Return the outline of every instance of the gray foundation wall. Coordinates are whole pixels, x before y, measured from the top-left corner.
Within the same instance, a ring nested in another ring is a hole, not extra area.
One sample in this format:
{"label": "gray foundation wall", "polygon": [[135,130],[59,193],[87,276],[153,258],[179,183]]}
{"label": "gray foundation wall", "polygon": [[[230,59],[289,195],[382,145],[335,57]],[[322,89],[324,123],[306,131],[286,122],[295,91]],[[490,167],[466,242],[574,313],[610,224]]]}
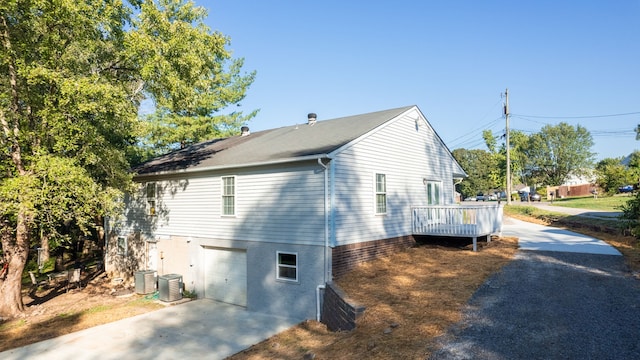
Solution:
{"label": "gray foundation wall", "polygon": [[[316,286],[324,284],[324,246],[302,245],[238,241],[207,239],[194,239],[191,246],[192,258],[194,262],[192,267],[193,277],[193,287],[198,296],[205,293],[204,255],[205,248],[209,247],[246,250],[247,264],[247,310],[289,317],[301,320],[308,319],[316,319]],[[276,279],[278,251],[298,253],[298,281],[294,282]]]}

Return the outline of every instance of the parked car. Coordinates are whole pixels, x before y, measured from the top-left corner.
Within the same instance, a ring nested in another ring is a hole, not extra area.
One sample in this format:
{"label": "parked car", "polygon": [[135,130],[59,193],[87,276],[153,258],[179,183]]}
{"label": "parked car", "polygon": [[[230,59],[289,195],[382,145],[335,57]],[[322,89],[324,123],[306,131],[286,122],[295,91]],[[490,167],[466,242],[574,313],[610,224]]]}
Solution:
{"label": "parked car", "polygon": [[476,197],[476,201],[486,201],[486,199],[483,193],[478,193]]}
{"label": "parked car", "polygon": [[477,201],[476,197],[472,196],[470,197],[465,198],[465,201]]}
{"label": "parked car", "polygon": [[536,193],[531,194],[527,192],[524,192],[520,193],[520,199],[522,202],[527,201],[536,201],[540,202],[541,200],[541,195]]}
{"label": "parked car", "polygon": [[495,194],[491,194],[487,196],[487,200],[492,201],[496,201],[498,200],[498,196]]}
{"label": "parked car", "polygon": [[626,186],[619,187],[618,190],[621,193],[628,193],[633,192],[634,188],[633,185],[624,185]]}

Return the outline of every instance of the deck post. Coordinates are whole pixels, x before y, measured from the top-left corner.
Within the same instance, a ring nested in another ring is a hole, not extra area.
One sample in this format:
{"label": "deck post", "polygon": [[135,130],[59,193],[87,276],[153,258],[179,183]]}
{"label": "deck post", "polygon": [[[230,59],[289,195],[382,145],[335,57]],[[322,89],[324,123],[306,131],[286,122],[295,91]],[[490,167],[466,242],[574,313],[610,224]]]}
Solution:
{"label": "deck post", "polygon": [[473,239],[473,251],[476,252],[477,250],[477,236],[474,236]]}

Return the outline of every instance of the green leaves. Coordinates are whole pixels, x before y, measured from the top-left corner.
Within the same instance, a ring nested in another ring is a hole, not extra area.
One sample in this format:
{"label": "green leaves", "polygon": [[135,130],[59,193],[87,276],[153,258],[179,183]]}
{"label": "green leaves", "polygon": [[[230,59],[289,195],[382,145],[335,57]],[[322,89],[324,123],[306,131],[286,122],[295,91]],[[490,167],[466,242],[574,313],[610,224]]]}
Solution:
{"label": "green leaves", "polygon": [[255,73],[241,74],[244,59],[232,59],[230,53],[226,48],[229,44],[229,38],[218,32],[212,32],[203,22],[207,12],[191,3],[175,0],[148,1],[142,5],[140,15],[133,21],[134,29],[126,34],[125,41],[129,58],[137,65],[145,94],[154,99],[156,112],[145,119],[150,124],[145,128],[149,131],[142,140],[146,146],[152,149],[151,153],[157,154],[200,141],[227,135],[232,131],[238,131],[241,125],[254,116],[256,111],[245,116],[241,113],[219,114],[223,109],[242,100],[248,88],[255,78]]}
{"label": "green leaves", "polygon": [[7,178],[0,182],[0,209],[5,218],[15,218],[19,212],[26,214],[31,227],[45,230],[51,239],[65,237],[60,231],[64,224],[72,224],[85,234],[95,225],[95,220],[116,209],[112,206],[104,206],[108,204],[114,204],[122,193],[114,188],[104,188],[95,182],[88,171],[79,165],[75,160],[51,155],[42,155],[33,159],[28,168],[28,175],[16,177]]}
{"label": "green leaves", "polygon": [[605,192],[612,195],[618,192],[618,188],[622,186],[629,185],[638,184],[638,179],[637,174],[640,169],[634,159],[639,153],[636,152],[631,156],[631,160],[628,166],[623,165],[621,158],[607,158],[598,162],[595,167],[596,181],[599,187]]}
{"label": "green leaves", "polygon": [[[0,3],[0,147],[0,216],[12,220],[18,212],[28,215],[31,224],[57,232],[55,223],[75,223],[83,231],[108,209],[115,209],[114,197],[131,186],[130,164],[190,143],[234,133],[256,113],[245,115],[239,112],[221,113],[225,108],[242,100],[249,85],[253,82],[255,73],[242,74],[243,60],[231,58],[228,37],[205,26],[206,11],[189,1],[176,0],[130,1],[128,5],[118,0],[11,0]],[[138,107],[145,98],[152,99],[157,112],[145,119],[138,119]]]}
{"label": "green leaves", "polygon": [[461,193],[464,197],[474,196],[479,192],[485,193],[492,190],[501,188],[501,184],[497,176],[500,172],[498,160],[495,155],[487,151],[478,149],[469,150],[463,149],[455,149],[452,154],[468,175],[468,178],[458,185]]}
{"label": "green leaves", "polygon": [[529,144],[523,154],[529,159],[530,163],[528,170],[530,176],[538,180],[542,184],[555,186],[563,183],[572,175],[578,176],[586,174],[593,165],[594,155],[591,150],[594,143],[590,134],[587,129],[579,125],[574,127],[566,123],[561,123],[557,125],[545,125],[539,133],[532,134],[529,139]]}
{"label": "green leaves", "polygon": [[[589,132],[583,127],[579,125],[574,127],[566,123],[561,123],[557,125],[545,125],[540,132],[527,135],[519,131],[510,131],[510,153],[512,174],[515,184],[520,183],[536,187],[547,185],[554,186],[561,185],[571,176],[588,175],[593,164],[594,154],[590,151],[594,143]],[[452,152],[465,171],[469,174],[469,178],[461,183],[459,187],[464,196],[471,196],[478,192],[505,188],[506,180],[506,143],[499,147],[496,139],[490,131],[484,131],[482,135],[489,151],[457,149]]]}

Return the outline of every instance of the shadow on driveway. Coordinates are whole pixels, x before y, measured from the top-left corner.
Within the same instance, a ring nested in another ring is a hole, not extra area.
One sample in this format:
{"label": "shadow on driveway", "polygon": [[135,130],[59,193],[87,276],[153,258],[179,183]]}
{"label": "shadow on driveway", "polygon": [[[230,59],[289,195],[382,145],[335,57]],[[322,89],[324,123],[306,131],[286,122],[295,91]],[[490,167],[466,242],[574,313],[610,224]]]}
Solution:
{"label": "shadow on driveway", "polygon": [[203,359],[223,359],[266,339],[297,324],[300,320],[249,312],[240,307],[203,299],[172,306],[166,308],[66,335],[53,339],[0,353],[0,359],[7,360],[30,359],[86,359],[91,360],[118,359],[181,359],[185,357]]}

